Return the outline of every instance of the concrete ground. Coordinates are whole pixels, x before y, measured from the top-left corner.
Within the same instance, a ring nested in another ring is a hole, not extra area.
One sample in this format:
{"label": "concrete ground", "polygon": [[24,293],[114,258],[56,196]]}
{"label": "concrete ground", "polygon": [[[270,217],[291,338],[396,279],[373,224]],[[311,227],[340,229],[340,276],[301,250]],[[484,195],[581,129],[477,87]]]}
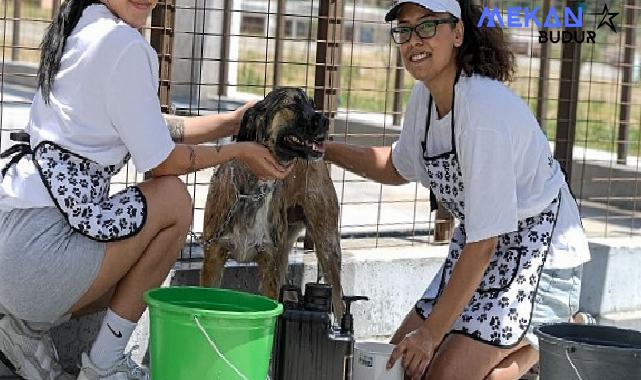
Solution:
{"label": "concrete ground", "polygon": [[[420,246],[346,250],[343,251],[343,286],[346,294],[370,296],[370,301],[353,305],[356,340],[386,340],[424,289],[425,285],[438,269],[447,251],[447,246]],[[585,266],[581,298],[581,308],[598,316],[600,323],[641,330],[641,269],[638,265],[641,254],[641,240],[632,245],[630,239],[615,240],[609,239],[606,246],[604,241],[591,241],[593,260]],[[75,321],[54,333],[54,339],[61,348],[61,357],[68,366],[80,351],[88,347],[96,330],[99,316],[94,316],[87,320],[80,322]],[[289,258],[292,265],[290,276],[294,282],[302,284],[316,280],[317,270],[316,261],[313,255],[298,251]],[[229,267],[225,275],[226,287],[256,290],[256,280],[255,267]],[[176,267],[176,271],[166,284],[181,285],[197,285],[200,263],[196,262],[184,263]],[[144,315],[130,345],[139,344],[141,348],[134,357],[141,360],[147,346],[148,320]],[[229,283],[230,272],[232,281],[239,271],[243,282]]]}

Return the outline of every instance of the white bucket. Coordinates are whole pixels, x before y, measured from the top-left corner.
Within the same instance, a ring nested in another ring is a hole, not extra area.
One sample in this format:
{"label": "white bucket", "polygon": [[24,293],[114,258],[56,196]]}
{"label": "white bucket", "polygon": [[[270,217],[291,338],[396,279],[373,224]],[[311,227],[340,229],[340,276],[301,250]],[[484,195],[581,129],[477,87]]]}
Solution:
{"label": "white bucket", "polygon": [[386,364],[394,348],[394,345],[375,342],[356,342],[354,348],[353,371],[353,380],[404,380],[404,373],[399,359],[391,370],[386,370]]}

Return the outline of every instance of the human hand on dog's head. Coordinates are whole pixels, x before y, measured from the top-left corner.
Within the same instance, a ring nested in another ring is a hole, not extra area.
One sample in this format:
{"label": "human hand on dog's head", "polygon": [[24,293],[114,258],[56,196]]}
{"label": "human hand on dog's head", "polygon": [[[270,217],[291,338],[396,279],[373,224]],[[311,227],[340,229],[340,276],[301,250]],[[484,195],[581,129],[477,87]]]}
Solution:
{"label": "human hand on dog's head", "polygon": [[291,87],[280,87],[266,94],[264,99],[258,102],[245,112],[236,141],[252,141],[260,143],[269,149],[278,162],[291,162],[297,159],[309,160],[313,161],[322,159],[325,150],[324,143],[327,137],[329,126],[329,121],[325,115],[315,109],[313,101],[302,88]]}
{"label": "human hand on dog's head", "polygon": [[247,102],[239,108],[235,110],[230,112],[229,136],[236,135],[238,134],[241,124],[244,115],[247,110],[256,104],[256,101],[251,100]]}

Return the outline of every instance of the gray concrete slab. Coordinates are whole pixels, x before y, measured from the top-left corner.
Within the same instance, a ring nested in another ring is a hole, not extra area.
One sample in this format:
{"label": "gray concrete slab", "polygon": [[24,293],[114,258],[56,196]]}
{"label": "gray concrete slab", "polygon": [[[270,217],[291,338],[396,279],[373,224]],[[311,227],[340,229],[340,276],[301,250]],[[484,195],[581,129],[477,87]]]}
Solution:
{"label": "gray concrete slab", "polygon": [[608,313],[607,313],[600,316],[599,321],[600,324],[608,325],[641,331],[641,310],[637,310],[633,311]]}
{"label": "gray concrete slab", "polygon": [[607,314],[641,310],[641,254],[641,239],[592,239],[590,245],[592,260],[584,265],[582,289],[580,304],[583,309],[595,315],[603,315]]}

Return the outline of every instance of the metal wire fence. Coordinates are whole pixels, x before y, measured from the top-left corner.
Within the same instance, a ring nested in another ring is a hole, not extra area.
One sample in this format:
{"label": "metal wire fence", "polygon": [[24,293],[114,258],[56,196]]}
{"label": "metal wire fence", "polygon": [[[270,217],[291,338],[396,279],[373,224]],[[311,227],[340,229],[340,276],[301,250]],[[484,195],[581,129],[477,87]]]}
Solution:
{"label": "metal wire fence", "polygon": [[[168,0],[159,2],[143,32],[159,53],[161,72],[159,96],[165,112],[194,115],[224,112],[237,107],[248,100],[260,98],[276,86],[301,86],[313,97],[318,108],[331,117],[334,139],[362,145],[390,145],[400,134],[402,111],[414,80],[403,70],[396,46],[389,40],[389,25],[382,20],[390,1],[374,0]],[[484,2],[487,9],[499,8],[507,21],[509,12],[517,12],[514,25],[504,25],[517,61],[517,73],[510,87],[528,103],[549,138],[553,150],[571,178],[571,186],[579,202],[585,228],[591,237],[641,236],[638,179],[641,142],[641,50],[640,4],[637,0],[601,1],[504,1]],[[429,212],[428,191],[418,185],[382,186],[332,166],[331,171],[341,207],[340,224],[344,248],[432,244],[436,215]],[[22,129],[28,119],[29,106],[35,89],[34,79],[39,55],[38,44],[59,4],[58,0],[1,0],[0,4],[2,44],[0,115],[0,146],[9,146],[8,132]],[[206,170],[184,177],[194,198],[194,237],[202,231],[203,207],[212,170]],[[563,18],[566,7],[583,14],[583,28],[576,32],[570,27],[571,41],[564,41],[563,28],[544,23],[550,9]],[[143,179],[130,165],[117,179],[114,190]],[[524,10],[538,8],[539,26],[532,22],[525,26]],[[594,32],[594,43],[578,38]],[[196,251],[189,249],[184,253],[187,260]],[[548,42],[538,41],[544,33]]]}

